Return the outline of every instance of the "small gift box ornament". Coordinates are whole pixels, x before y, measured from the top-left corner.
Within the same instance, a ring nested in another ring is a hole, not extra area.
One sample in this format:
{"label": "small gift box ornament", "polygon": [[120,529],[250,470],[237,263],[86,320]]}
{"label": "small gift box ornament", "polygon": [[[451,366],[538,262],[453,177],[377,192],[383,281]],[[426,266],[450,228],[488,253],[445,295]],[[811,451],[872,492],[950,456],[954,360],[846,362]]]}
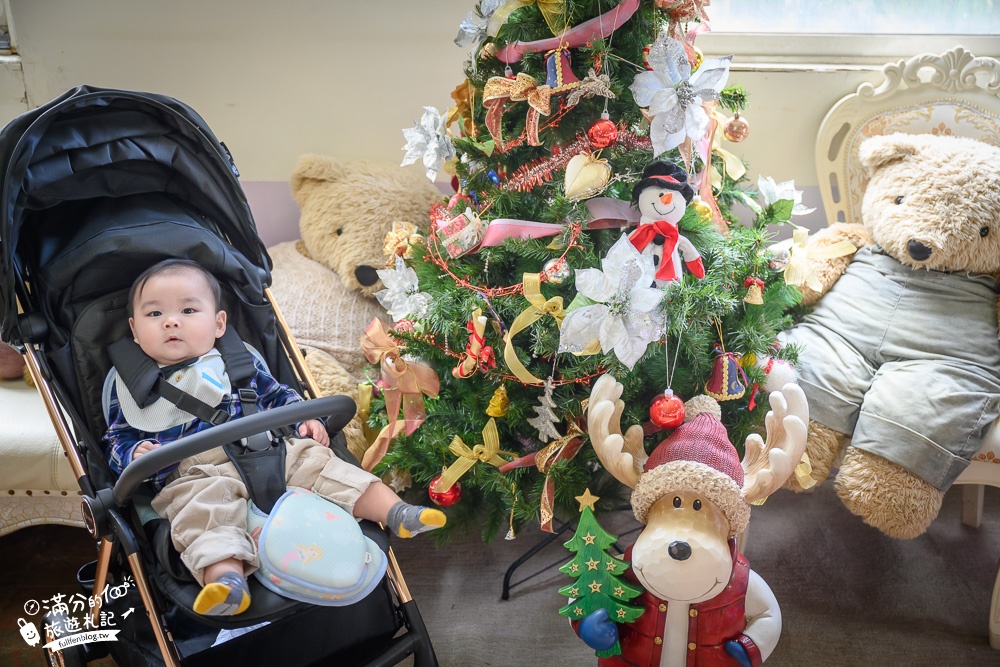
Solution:
{"label": "small gift box ornament", "polygon": [[486,226],[471,209],[467,208],[464,213],[447,220],[440,224],[436,232],[439,239],[445,247],[449,257],[456,258],[472,250],[480,244],[485,233]]}

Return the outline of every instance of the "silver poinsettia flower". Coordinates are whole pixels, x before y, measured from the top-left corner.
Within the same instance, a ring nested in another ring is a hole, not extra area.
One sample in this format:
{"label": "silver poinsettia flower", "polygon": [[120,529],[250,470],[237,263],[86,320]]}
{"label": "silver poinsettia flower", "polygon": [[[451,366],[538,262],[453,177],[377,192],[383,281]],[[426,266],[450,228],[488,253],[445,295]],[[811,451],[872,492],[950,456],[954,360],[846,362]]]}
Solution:
{"label": "silver poinsettia flower", "polygon": [[438,171],[443,163],[454,157],[456,153],[450,138],[447,133],[447,117],[441,115],[437,108],[427,106],[420,121],[414,124],[413,128],[403,129],[403,133],[407,143],[402,149],[407,151],[400,166],[405,166],[421,160],[426,170],[426,175],[431,181],[435,180]]}
{"label": "silver poinsettia flower", "polygon": [[652,70],[638,73],[630,87],[637,105],[648,108],[650,119],[650,135],[655,157],[679,145],[689,136],[694,142],[704,137],[709,126],[709,117],[703,103],[717,100],[728,79],[731,56],[704,60],[693,76],[683,44],[662,32],[651,47],[647,61]]}
{"label": "silver poinsettia flower", "polygon": [[419,318],[425,316],[432,298],[429,294],[419,291],[418,279],[414,270],[406,266],[402,257],[397,256],[394,269],[377,270],[377,274],[387,288],[375,293],[375,297],[393,319],[394,323],[408,318]]}
{"label": "silver poinsettia flower", "polygon": [[576,269],[576,288],[579,293],[597,303],[572,310],[566,315],[560,330],[560,351],[579,353],[597,339],[604,354],[613,351],[621,362],[631,369],[642,356],[650,343],[656,341],[664,334],[666,327],[665,314],[660,307],[663,291],[650,287],[656,274],[652,256],[640,254],[623,234],[602,261],[602,269]]}

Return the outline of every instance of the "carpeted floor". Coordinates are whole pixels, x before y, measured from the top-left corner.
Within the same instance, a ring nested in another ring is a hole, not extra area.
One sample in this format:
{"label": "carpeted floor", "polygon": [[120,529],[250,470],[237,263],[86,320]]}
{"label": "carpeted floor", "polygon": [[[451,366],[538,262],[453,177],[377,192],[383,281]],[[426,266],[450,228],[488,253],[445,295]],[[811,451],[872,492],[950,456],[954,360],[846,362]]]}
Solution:
{"label": "carpeted floor", "polygon": [[[814,493],[802,496],[781,491],[753,511],[746,554],[752,566],[770,585],[781,607],[784,622],[781,640],[767,663],[767,667],[962,667],[1000,665],[1000,651],[991,650],[988,640],[989,604],[1000,551],[1000,490],[986,489],[987,516],[979,531],[960,524],[961,490],[957,487],[947,494],[941,515],[925,535],[910,541],[895,541],[862,524],[840,504],[829,481]],[[471,665],[549,667],[568,665],[597,665],[594,657],[555,611],[565,602],[555,592],[571,580],[553,568],[514,588],[509,601],[499,601],[505,567],[538,540],[527,532],[512,543],[501,540],[486,548],[470,540],[436,553],[426,542],[410,541],[396,547],[398,558],[429,626],[442,665],[461,667]],[[514,575],[516,580],[547,564],[566,562],[571,554],[561,546],[569,534],[539,554]],[[621,535],[637,525],[629,512],[602,519],[604,527]],[[623,545],[634,541],[635,534],[622,538]]]}
{"label": "carpeted floor", "polygon": [[[747,554],[753,567],[770,585],[781,605],[784,627],[779,645],[767,663],[768,667],[898,667],[1000,665],[1000,652],[989,648],[987,630],[990,599],[1000,548],[1000,492],[988,488],[986,520],[978,531],[960,525],[961,493],[957,488],[947,495],[941,517],[924,536],[910,541],[894,541],[861,524],[839,504],[829,483],[808,497],[781,492],[753,511]],[[542,536],[527,530],[516,539],[484,545],[475,537],[436,550],[431,538],[395,542],[396,555],[426,621],[442,666],[548,667],[597,664],[593,656],[556,612],[563,601],[555,592],[570,580],[553,567],[513,587],[509,601],[500,601],[504,571]],[[0,666],[41,665],[41,653],[22,642],[16,623],[27,600],[76,591],[75,571],[84,561],[93,558],[94,548],[85,533],[76,529],[44,525],[0,538]],[[515,572],[512,580],[519,581],[547,565],[564,563],[571,555],[561,546],[568,534],[555,541]],[[629,512],[602,517],[605,528],[623,535],[636,525]],[[635,539],[632,533],[621,538],[626,545]]]}

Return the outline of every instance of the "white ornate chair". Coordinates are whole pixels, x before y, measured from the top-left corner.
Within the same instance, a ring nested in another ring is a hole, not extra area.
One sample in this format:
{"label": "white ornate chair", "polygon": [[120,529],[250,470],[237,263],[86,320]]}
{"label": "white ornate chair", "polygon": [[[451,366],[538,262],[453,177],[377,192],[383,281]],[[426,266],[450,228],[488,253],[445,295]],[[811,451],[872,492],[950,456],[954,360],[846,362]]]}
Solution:
{"label": "white ornate chair", "polygon": [[[977,57],[959,46],[939,55],[927,53],[883,66],[884,81],[876,86],[866,82],[834,105],[824,119],[819,129],[815,154],[820,189],[828,222],[861,222],[861,203],[867,179],[858,159],[858,145],[867,137],[901,132],[915,134],[950,134],[969,137],[1000,146],[1000,61],[990,57]],[[986,442],[956,483],[963,485],[963,524],[978,528],[982,520],[984,484],[1000,488],[1000,423],[994,423]],[[991,647],[1000,650],[1000,574],[999,570],[993,589],[989,627]]]}

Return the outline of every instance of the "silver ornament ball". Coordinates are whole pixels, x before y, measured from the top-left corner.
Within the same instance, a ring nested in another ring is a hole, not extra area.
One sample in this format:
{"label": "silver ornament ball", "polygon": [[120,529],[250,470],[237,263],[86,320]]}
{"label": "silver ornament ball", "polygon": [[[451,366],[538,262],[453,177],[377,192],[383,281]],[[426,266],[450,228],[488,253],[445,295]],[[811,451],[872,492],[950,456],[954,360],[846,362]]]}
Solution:
{"label": "silver ornament ball", "polygon": [[555,284],[561,284],[571,278],[573,273],[572,269],[564,258],[554,258],[547,261],[543,266],[543,271],[548,277],[548,282]]}

